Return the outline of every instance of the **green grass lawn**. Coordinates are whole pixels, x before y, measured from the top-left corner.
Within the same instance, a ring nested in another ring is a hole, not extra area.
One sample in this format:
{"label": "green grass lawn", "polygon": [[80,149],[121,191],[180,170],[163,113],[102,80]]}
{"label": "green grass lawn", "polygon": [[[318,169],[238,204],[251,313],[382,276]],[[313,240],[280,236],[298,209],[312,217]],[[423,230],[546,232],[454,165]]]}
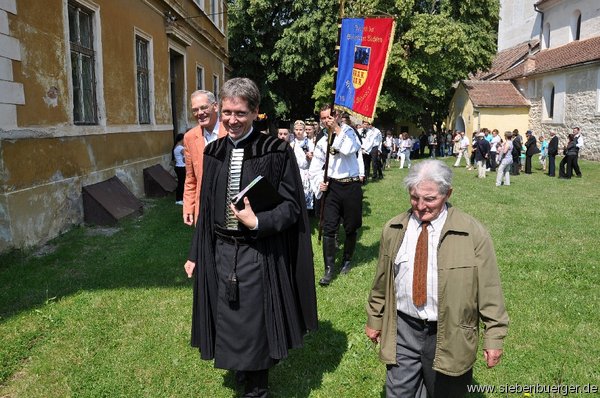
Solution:
{"label": "green grass lawn", "polygon": [[[181,208],[170,198],[145,201],[145,214],[138,219],[124,221],[116,228],[78,227],[38,249],[11,252],[0,257],[0,397],[233,397],[237,395],[232,375],[200,360],[198,352],[189,346],[191,307],[191,282],[182,270],[193,231],[181,221]],[[476,171],[455,169],[453,205],[469,212],[489,227],[496,247],[507,307],[511,321],[502,364],[491,370],[486,369],[480,353],[473,377],[480,385],[600,385],[600,290],[600,164],[580,161],[584,179],[561,180],[545,176],[540,170],[513,178],[509,187],[494,187],[495,173],[484,180],[475,179]],[[328,288],[317,288],[320,329],[306,337],[306,345],[270,371],[270,384],[273,397],[384,397],[385,367],[377,361],[377,351],[364,335],[365,305],[377,259],[381,229],[385,221],[408,208],[408,197],[401,183],[407,169],[398,171],[396,162],[383,180],[365,186],[363,226],[354,259],[355,267],[349,275],[336,278]],[[313,236],[317,280],[323,269],[321,250]],[[524,396],[520,394],[473,394],[477,397]],[[543,398],[549,394],[532,394]]]}

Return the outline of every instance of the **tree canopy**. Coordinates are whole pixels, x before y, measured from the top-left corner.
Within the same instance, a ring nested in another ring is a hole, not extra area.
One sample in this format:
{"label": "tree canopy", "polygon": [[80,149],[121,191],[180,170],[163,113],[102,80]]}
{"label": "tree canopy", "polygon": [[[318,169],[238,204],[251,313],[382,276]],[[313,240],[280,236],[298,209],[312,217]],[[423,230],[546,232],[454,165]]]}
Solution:
{"label": "tree canopy", "polygon": [[[391,124],[401,120],[411,120],[425,127],[438,123],[445,117],[453,90],[452,85],[472,72],[487,68],[495,54],[499,6],[499,0],[357,0],[343,2],[345,17],[357,17],[389,14],[396,19],[396,34],[376,114],[381,124]],[[229,0],[229,39],[230,59],[234,76],[248,76],[258,83],[264,96],[262,110],[280,118],[295,118],[310,115],[318,105],[331,101],[332,78],[340,2],[332,0]]]}

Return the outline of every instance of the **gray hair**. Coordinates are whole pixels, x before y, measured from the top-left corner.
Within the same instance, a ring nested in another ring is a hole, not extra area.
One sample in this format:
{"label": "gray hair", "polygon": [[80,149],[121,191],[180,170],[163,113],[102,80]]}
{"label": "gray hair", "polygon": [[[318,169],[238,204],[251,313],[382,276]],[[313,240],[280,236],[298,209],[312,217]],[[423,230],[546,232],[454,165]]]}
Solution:
{"label": "gray hair", "polygon": [[213,104],[217,103],[215,95],[211,92],[206,90],[196,90],[190,95],[190,99],[192,99],[196,97],[201,95],[205,95],[207,97],[209,104]]}
{"label": "gray hair", "polygon": [[416,187],[421,183],[427,181],[435,183],[438,187],[438,192],[442,195],[446,195],[452,187],[452,180],[453,172],[444,162],[437,160],[429,159],[417,163],[411,167],[407,176],[404,180],[404,184],[408,191]]}
{"label": "gray hair", "polygon": [[222,88],[219,96],[222,104],[223,99],[238,97],[243,99],[247,102],[248,108],[252,111],[257,111],[260,104],[261,98],[259,90],[256,84],[251,79],[245,78],[234,78],[225,82]]}

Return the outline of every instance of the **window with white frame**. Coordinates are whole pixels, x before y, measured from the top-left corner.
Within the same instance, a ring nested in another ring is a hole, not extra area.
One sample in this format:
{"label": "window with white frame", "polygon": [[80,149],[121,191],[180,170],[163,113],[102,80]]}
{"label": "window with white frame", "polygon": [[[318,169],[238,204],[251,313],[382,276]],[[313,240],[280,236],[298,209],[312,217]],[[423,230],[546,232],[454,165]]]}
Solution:
{"label": "window with white frame", "polygon": [[138,120],[139,124],[150,124],[150,87],[149,83],[150,79],[149,58],[149,42],[145,39],[136,35],[135,39],[136,43],[136,71],[138,114]]}
{"label": "window with white frame", "polygon": [[210,8],[209,15],[214,24],[218,26],[219,15],[218,14],[218,1],[216,0],[210,0]]}
{"label": "window with white frame", "polygon": [[95,71],[96,54],[94,48],[94,35],[93,12],[75,3],[68,3],[69,34],[71,67],[71,72],[73,88],[73,119],[75,124],[84,125],[98,124],[97,111]]}
{"label": "window with white frame", "polygon": [[199,90],[204,90],[205,85],[204,80],[205,82],[204,68],[201,66],[197,66],[196,71],[196,89]]}

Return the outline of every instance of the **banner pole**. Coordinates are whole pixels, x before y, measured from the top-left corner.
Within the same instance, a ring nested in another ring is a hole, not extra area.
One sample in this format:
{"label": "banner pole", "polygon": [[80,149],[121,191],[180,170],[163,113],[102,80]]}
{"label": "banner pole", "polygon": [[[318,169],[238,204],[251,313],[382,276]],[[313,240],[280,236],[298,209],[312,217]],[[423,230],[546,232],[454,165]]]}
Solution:
{"label": "banner pole", "polygon": [[[341,41],[341,35],[342,21],[344,16],[345,0],[340,0],[340,3],[338,15],[338,31],[337,40],[335,48],[335,61],[333,77],[332,102],[331,103],[330,115],[333,115],[335,103],[336,85],[339,56]],[[334,132],[328,132],[326,151],[326,156],[323,174],[323,182],[328,183],[328,170],[331,146],[334,139]],[[321,244],[324,217],[325,201],[328,191],[323,191],[320,202],[318,238],[318,243]]]}

